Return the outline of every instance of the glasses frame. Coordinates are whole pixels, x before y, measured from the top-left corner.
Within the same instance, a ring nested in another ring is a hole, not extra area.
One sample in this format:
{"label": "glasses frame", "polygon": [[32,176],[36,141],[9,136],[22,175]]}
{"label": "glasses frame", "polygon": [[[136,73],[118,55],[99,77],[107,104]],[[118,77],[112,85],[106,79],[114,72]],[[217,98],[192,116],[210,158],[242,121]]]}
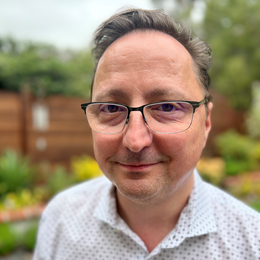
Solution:
{"label": "glasses frame", "polygon": [[90,102],[81,104],[81,109],[83,109],[85,114],[86,114],[86,110],[89,105],[94,104],[106,104],[123,106],[123,107],[127,108],[128,113],[126,118],[125,123],[121,131],[114,133],[110,133],[100,132],[93,129],[96,132],[107,134],[116,134],[122,132],[124,129],[126,124],[129,122],[130,114],[133,111],[140,111],[144,120],[144,121],[151,130],[152,131],[156,133],[163,134],[171,134],[178,133],[178,132],[170,133],[166,133],[154,131],[149,125],[146,119],[143,111],[145,107],[152,105],[160,104],[163,103],[178,102],[182,102],[189,103],[193,108],[192,116],[190,125],[185,129],[181,131],[178,131],[181,132],[186,131],[191,125],[193,121],[193,116],[197,108],[204,104],[208,104],[209,100],[205,98],[206,99],[204,99],[200,101],[190,101],[180,100],[166,101],[150,103],[137,107],[131,107],[126,105],[110,102]]}

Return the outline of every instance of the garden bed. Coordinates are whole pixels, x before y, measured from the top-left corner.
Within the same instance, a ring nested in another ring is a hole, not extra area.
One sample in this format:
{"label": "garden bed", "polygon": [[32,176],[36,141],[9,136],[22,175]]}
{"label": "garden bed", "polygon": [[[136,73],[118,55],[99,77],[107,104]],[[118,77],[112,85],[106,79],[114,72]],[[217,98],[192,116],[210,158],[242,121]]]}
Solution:
{"label": "garden bed", "polygon": [[5,223],[9,222],[20,221],[29,219],[34,218],[39,218],[41,215],[45,207],[45,205],[35,205],[37,206],[32,206],[19,209],[5,210],[0,211],[0,223]]}

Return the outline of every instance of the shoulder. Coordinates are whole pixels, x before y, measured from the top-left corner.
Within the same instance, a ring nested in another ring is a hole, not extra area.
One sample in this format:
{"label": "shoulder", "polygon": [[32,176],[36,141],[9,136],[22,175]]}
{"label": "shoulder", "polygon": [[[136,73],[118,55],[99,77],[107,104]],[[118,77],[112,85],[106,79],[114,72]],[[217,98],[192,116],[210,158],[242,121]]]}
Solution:
{"label": "shoulder", "polygon": [[[216,233],[211,235],[211,239],[216,243],[220,244],[224,251],[231,251],[241,256],[244,254],[253,257],[249,259],[258,259],[260,253],[259,250],[260,228],[260,214],[242,202],[221,190],[209,184],[206,184],[212,207],[215,221],[217,229]],[[232,251],[235,244],[238,251]]]}
{"label": "shoulder", "polygon": [[68,211],[75,210],[78,208],[83,207],[86,211],[89,209],[94,208],[94,204],[95,206],[104,192],[108,192],[112,185],[110,181],[106,177],[102,176],[102,177],[90,180],[77,185],[70,188],[61,192],[54,197],[48,204],[44,212],[43,211],[42,220],[47,216],[61,216],[63,212]]}
{"label": "shoulder", "polygon": [[212,204],[213,212],[217,227],[222,238],[222,239],[230,237],[236,237],[236,244],[242,241],[252,247],[256,247],[260,237],[260,214],[242,202],[223,191],[213,186],[206,184],[208,189],[211,203]]}
{"label": "shoulder", "polygon": [[113,195],[111,193],[113,185],[106,177],[101,177],[77,185],[62,192],[55,196],[48,204],[41,217],[37,238],[37,242],[35,252],[35,259],[44,259],[48,260],[53,259],[68,259],[65,255],[69,252],[74,253],[79,244],[83,237],[88,236],[85,234],[95,234],[99,227],[99,221],[94,217],[94,213],[104,198],[112,199]]}

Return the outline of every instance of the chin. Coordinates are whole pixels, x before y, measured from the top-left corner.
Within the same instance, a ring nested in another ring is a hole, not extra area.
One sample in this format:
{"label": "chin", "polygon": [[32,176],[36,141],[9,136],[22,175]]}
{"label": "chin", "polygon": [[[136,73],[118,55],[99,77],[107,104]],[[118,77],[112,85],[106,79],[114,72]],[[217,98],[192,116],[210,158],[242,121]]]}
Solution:
{"label": "chin", "polygon": [[154,183],[153,184],[149,182],[148,184],[146,180],[125,180],[115,183],[114,183],[116,187],[118,192],[123,196],[129,199],[129,200],[142,202],[149,201],[155,198],[160,192],[163,188],[159,181],[158,181]]}

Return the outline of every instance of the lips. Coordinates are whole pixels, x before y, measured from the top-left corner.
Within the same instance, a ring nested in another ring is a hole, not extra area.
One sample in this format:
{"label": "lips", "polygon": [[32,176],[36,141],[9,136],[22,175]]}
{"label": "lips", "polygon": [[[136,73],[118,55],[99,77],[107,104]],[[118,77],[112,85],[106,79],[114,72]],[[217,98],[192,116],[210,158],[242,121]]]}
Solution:
{"label": "lips", "polygon": [[141,163],[135,164],[128,164],[116,163],[121,167],[122,167],[131,171],[141,171],[149,169],[149,168],[154,166],[158,164],[158,162],[154,163],[145,163],[139,164]]}

